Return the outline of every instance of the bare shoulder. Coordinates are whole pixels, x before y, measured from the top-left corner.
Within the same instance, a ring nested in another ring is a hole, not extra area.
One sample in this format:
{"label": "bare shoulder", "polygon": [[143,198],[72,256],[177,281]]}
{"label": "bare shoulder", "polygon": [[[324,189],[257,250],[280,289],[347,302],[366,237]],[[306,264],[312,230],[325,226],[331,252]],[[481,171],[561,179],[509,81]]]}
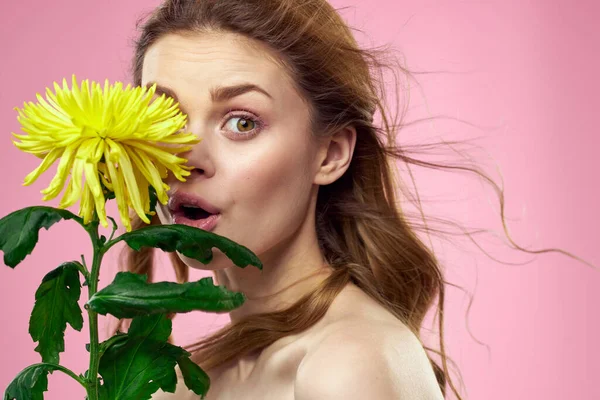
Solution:
{"label": "bare shoulder", "polygon": [[330,400],[342,398],[349,400],[371,398],[386,400],[408,399],[413,400],[439,400],[443,397],[425,350],[416,336],[402,322],[393,323],[362,318],[340,322],[306,355],[298,368],[294,386],[294,400]]}

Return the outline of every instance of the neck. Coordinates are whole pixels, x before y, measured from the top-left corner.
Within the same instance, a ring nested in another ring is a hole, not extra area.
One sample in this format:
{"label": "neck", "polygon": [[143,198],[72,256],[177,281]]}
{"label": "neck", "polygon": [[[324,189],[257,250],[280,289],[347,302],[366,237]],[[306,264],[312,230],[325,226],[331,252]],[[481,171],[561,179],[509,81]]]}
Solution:
{"label": "neck", "polygon": [[291,305],[313,289],[330,274],[334,271],[325,261],[318,245],[314,224],[307,220],[290,239],[282,241],[277,246],[262,254],[257,254],[263,265],[263,271],[253,267],[241,268],[234,266],[220,270],[213,271],[216,283],[225,286],[228,290],[245,293],[246,301],[242,306],[230,312],[231,323],[234,323],[250,315],[281,310]]}

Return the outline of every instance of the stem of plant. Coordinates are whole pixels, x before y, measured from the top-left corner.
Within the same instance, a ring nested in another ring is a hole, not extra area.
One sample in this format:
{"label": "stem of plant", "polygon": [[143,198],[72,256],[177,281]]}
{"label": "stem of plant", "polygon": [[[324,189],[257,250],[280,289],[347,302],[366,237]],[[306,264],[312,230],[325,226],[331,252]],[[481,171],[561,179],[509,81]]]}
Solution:
{"label": "stem of plant", "polygon": [[[90,362],[87,379],[88,384],[87,389],[87,400],[98,400],[98,385],[99,351],[98,328],[98,314],[92,310],[86,305],[89,317],[90,337]],[[88,284],[89,299],[96,293],[97,289],[100,266],[105,250],[99,238],[98,229],[98,222],[97,217],[90,223],[88,231],[92,240],[94,252],[92,267]]]}
{"label": "stem of plant", "polygon": [[115,233],[118,228],[118,226],[116,222],[112,217],[108,216],[107,215],[107,220],[108,218],[111,222],[113,226],[111,234],[108,240],[109,241],[111,241],[112,240]]}

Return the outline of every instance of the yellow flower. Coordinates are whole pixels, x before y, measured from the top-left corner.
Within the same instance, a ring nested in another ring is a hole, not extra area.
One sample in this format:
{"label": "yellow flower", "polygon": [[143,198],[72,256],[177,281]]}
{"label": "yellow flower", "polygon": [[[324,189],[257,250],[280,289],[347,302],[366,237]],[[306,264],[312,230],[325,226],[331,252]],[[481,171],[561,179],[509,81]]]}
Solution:
{"label": "yellow flower", "polygon": [[193,168],[184,164],[188,161],[175,154],[190,150],[192,145],[201,142],[197,136],[181,131],[186,123],[186,118],[172,98],[163,95],[152,100],[156,87],[124,87],[120,81],[110,86],[107,79],[103,87],[95,82],[82,81],[80,88],[73,74],[71,90],[67,85],[67,81],[63,78],[62,89],[55,81],[54,92],[46,87],[46,99],[37,93],[38,103],[24,103],[23,109],[15,108],[19,114],[18,119],[26,135],[12,134],[22,142],[12,141],[22,151],[33,154],[43,160],[37,168],[25,177],[23,185],[30,185],[60,157],[57,172],[47,188],[41,191],[44,201],[53,199],[61,192],[70,174],[70,179],[58,208],[66,208],[80,200],[80,214],[86,224],[92,220],[95,210],[103,227],[108,227],[105,209],[105,196],[110,190],[114,193],[121,219],[128,232],[132,229],[128,213],[131,207],[145,223],[151,223],[145,214],[150,214],[149,186],[154,187],[159,202],[166,204],[169,187],[164,181],[170,170],[178,180],[183,181]]}

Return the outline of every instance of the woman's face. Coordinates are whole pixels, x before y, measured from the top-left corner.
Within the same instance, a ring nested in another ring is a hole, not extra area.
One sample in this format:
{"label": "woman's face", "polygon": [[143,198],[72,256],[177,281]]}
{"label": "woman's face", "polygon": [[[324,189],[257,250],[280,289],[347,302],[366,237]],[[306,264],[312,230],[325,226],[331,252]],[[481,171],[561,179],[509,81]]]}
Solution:
{"label": "woman's face", "polygon": [[[265,264],[298,229],[309,218],[316,188],[313,182],[318,169],[317,145],[311,137],[309,121],[309,108],[297,92],[282,67],[273,61],[268,50],[256,43],[235,34],[210,33],[187,35],[169,34],[159,39],[146,53],[142,73],[142,86],[155,83],[178,101],[182,110],[188,117],[187,131],[192,132],[203,139],[191,151],[180,154],[195,168],[183,183],[170,176],[167,182],[171,187],[170,196],[177,192],[185,192],[202,198],[220,211],[220,216],[213,232],[226,237],[251,249]],[[231,260],[215,249],[213,261],[208,266],[180,255],[187,265],[194,268],[215,270],[232,266]],[[234,96],[217,96],[229,93],[222,89],[243,84],[255,85],[259,89],[229,94]],[[168,207],[159,204],[157,212],[162,224],[173,223]]]}

